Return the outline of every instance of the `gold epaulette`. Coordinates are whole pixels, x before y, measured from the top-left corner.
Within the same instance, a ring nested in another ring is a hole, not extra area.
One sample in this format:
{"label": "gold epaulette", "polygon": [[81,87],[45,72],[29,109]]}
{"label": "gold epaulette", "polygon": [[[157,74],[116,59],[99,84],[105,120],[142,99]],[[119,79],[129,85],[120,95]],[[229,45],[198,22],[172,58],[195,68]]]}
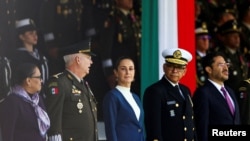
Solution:
{"label": "gold epaulette", "polygon": [[250,84],[250,79],[246,79],[248,80],[243,80],[246,82]]}
{"label": "gold epaulette", "polygon": [[55,74],[51,77],[58,78],[59,78],[60,75],[64,73],[62,72]]}

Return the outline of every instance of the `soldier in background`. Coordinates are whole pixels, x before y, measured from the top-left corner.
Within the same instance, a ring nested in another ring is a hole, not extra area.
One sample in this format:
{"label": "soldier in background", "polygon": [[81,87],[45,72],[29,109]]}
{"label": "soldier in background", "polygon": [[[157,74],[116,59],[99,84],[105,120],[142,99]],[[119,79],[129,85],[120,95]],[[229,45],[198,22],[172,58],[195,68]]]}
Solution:
{"label": "soldier in background", "polygon": [[16,28],[18,35],[18,46],[15,51],[14,50],[10,57],[11,63],[12,72],[15,73],[19,73],[14,70],[16,70],[16,66],[21,63],[32,63],[38,66],[42,75],[43,82],[47,82],[46,81],[49,77],[48,61],[46,57],[36,48],[37,46],[38,38],[37,31],[38,33],[37,28],[33,20],[26,18],[28,19],[23,19],[16,22]]}
{"label": "soldier in background", "polygon": [[222,45],[217,47],[216,51],[218,51],[222,52],[225,57],[226,62],[230,63],[229,72],[229,79],[225,81],[226,86],[227,85],[234,90],[235,94],[238,91],[239,85],[241,81],[247,79],[248,69],[247,65],[246,60],[243,53],[241,52],[240,39],[240,35],[241,31],[237,21],[233,20],[231,20],[221,25],[218,31],[220,34],[222,38]]}
{"label": "soldier in background", "polygon": [[101,53],[102,61],[102,65],[107,82],[110,88],[112,88],[115,86],[116,82],[113,72],[113,63],[121,56],[130,56],[135,62],[135,68],[137,68],[134,81],[131,88],[134,92],[140,95],[140,51],[141,43],[141,22],[138,16],[134,14],[133,9],[133,0],[115,0],[115,7],[110,13],[107,19],[105,20],[103,29],[100,32],[100,45],[102,46]]}
{"label": "soldier in background", "polygon": [[[241,28],[241,46],[242,46],[241,50],[244,55],[245,56],[247,61],[248,67],[250,70],[250,1],[246,1],[240,5],[239,8],[239,24]],[[248,71],[248,77],[250,77],[250,73]]]}
{"label": "soldier in background", "polygon": [[[44,36],[44,41],[45,41],[43,50],[49,59],[51,60],[50,65],[51,66],[50,70],[55,73],[58,73],[64,70],[64,63],[61,56],[60,51],[64,47],[72,45],[74,43],[93,36],[97,33],[94,26],[93,15],[93,2],[95,1],[89,0],[44,0],[41,7],[40,18],[40,28]],[[51,36],[53,34],[53,40],[49,39]],[[55,63],[57,67],[55,67]]]}
{"label": "soldier in background", "polygon": [[237,94],[238,101],[239,105],[241,120],[241,123],[245,125],[250,125],[250,80],[248,77],[248,79],[241,81],[240,86],[239,84],[239,88],[236,94]]}
{"label": "soldier in background", "polygon": [[196,69],[197,73],[196,76],[196,80],[197,84],[195,85],[198,87],[203,85],[206,79],[206,77],[205,73],[203,69],[202,60],[203,57],[205,57],[209,50],[210,44],[210,38],[209,31],[208,31],[206,22],[197,22],[196,25],[195,33],[196,49]]}

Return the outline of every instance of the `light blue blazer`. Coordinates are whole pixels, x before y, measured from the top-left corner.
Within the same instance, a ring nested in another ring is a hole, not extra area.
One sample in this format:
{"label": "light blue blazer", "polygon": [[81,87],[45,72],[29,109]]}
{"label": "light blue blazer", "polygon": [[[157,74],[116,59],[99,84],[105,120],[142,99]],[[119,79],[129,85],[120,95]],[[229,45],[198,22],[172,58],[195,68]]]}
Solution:
{"label": "light blue blazer", "polygon": [[140,109],[140,116],[139,121],[138,121],[134,112],[131,106],[130,105],[123,96],[121,92],[117,89],[115,88],[111,90],[105,95],[105,96],[103,100],[103,115],[105,126],[105,130],[106,136],[108,141],[143,141],[145,140],[144,135],[144,112],[143,110],[141,101],[137,95],[133,93],[133,96]]}

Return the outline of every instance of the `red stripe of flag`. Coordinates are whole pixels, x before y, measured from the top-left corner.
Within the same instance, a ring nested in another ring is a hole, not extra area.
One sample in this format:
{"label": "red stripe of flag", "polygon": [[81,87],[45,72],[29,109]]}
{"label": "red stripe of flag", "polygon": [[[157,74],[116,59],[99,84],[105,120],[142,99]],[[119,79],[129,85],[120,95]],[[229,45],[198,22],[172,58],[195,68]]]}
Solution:
{"label": "red stripe of flag", "polygon": [[188,64],[188,69],[186,75],[182,78],[181,82],[186,85],[190,88],[192,93],[193,93],[196,87],[196,81],[195,77],[196,73],[195,58],[195,45],[194,32],[195,28],[194,9],[194,0],[177,0],[177,12],[178,18],[177,16],[178,24],[178,46],[187,50],[190,51],[193,56],[193,57],[192,61]]}

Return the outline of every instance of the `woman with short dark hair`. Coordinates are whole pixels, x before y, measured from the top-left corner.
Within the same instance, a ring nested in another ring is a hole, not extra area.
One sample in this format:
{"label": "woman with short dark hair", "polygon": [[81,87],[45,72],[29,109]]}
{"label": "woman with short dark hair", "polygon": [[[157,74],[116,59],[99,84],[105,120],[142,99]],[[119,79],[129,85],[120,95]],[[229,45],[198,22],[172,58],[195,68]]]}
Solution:
{"label": "woman with short dark hair", "polygon": [[46,141],[46,135],[47,131],[50,126],[50,121],[45,109],[44,102],[43,104],[42,98],[39,94],[42,87],[42,83],[41,74],[38,67],[36,65],[28,63],[23,63],[25,64],[20,64],[17,68],[18,75],[14,76],[15,80],[12,88],[11,93],[1,105],[0,121],[3,141]]}

